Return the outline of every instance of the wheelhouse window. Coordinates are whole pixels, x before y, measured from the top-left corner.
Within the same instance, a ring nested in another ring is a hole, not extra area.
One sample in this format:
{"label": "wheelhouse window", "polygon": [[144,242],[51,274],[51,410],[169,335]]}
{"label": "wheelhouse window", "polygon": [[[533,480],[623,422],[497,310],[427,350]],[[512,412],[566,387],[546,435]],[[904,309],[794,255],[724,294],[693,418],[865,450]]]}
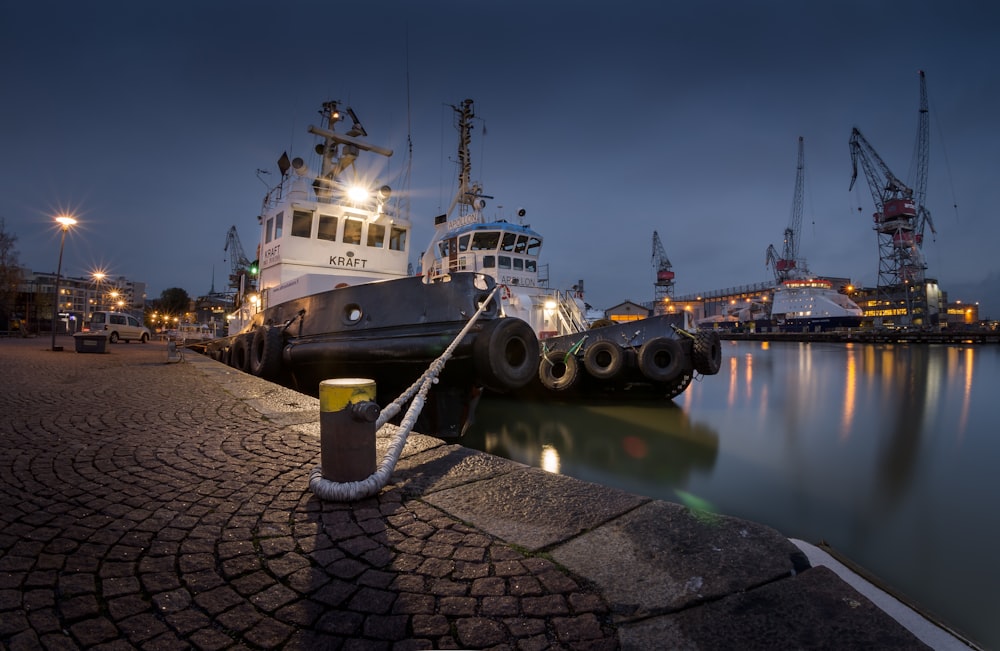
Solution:
{"label": "wheelhouse window", "polygon": [[407,230],[403,228],[393,226],[390,230],[389,250],[405,251],[406,241]]}
{"label": "wheelhouse window", "polygon": [[496,265],[496,261],[495,256],[491,255],[486,255],[482,257],[483,268],[494,268]]}
{"label": "wheelhouse window", "polygon": [[533,236],[528,243],[526,253],[532,256],[538,256],[541,244],[541,240]]}
{"label": "wheelhouse window", "polygon": [[514,246],[516,241],[516,235],[513,233],[504,233],[501,246],[502,251],[510,252],[514,250]]}
{"label": "wheelhouse window", "polygon": [[293,213],[293,218],[291,230],[291,236],[296,237],[309,238],[311,235],[314,214],[309,211],[294,210]]}
{"label": "wheelhouse window", "polygon": [[520,258],[515,258],[512,260],[513,264],[513,269],[519,271],[524,269],[524,260]]}
{"label": "wheelhouse window", "polygon": [[376,224],[368,224],[367,246],[375,248],[381,248],[384,246],[385,234],[386,229],[384,225]]}
{"label": "wheelhouse window", "polygon": [[474,236],[472,243],[472,250],[496,250],[499,242],[499,232],[486,231],[484,232],[477,232]]}
{"label": "wheelhouse window", "polygon": [[525,270],[532,273],[537,271],[537,265],[536,260],[531,259],[527,259],[525,262]]}
{"label": "wheelhouse window", "polygon": [[353,244],[360,245],[362,240],[362,231],[363,223],[361,220],[350,218],[345,218],[343,241],[346,244]]}
{"label": "wheelhouse window", "polygon": [[282,235],[283,231],[283,212],[279,212],[275,217],[275,229],[274,238],[275,240],[279,239]]}
{"label": "wheelhouse window", "polygon": [[516,253],[524,253],[526,249],[528,239],[528,235],[519,235],[514,249]]}
{"label": "wheelhouse window", "polygon": [[335,216],[321,214],[319,217],[319,221],[317,235],[317,239],[332,241],[336,241],[338,222],[338,218]]}
{"label": "wheelhouse window", "polygon": [[467,234],[462,236],[458,239],[458,248],[459,252],[464,252],[468,251],[471,239],[471,234]]}
{"label": "wheelhouse window", "polygon": [[499,265],[498,265],[500,269],[511,269],[511,258],[508,256],[499,256]]}
{"label": "wheelhouse window", "polygon": [[273,238],[273,218],[266,219],[265,232],[265,243],[271,242]]}

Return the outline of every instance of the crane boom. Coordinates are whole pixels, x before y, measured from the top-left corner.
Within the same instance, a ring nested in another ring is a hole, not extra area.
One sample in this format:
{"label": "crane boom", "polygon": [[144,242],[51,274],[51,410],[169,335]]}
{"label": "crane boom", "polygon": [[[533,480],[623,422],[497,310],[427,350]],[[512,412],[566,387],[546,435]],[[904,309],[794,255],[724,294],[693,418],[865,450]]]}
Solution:
{"label": "crane boom", "polygon": [[875,315],[880,321],[884,316],[906,326],[925,326],[936,324],[936,309],[929,305],[924,287],[927,266],[922,249],[924,226],[929,225],[934,230],[929,211],[925,207],[929,150],[929,124],[925,75],[920,71],[920,99],[916,150],[915,148],[916,171],[915,190],[896,177],[857,127],[853,128],[849,142],[852,164],[852,174],[849,189],[853,189],[857,178],[859,162],[863,169],[874,203],[873,219],[879,247],[879,269]]}
{"label": "crane boom", "polygon": [[798,259],[798,248],[803,210],[804,188],[804,139],[800,136],[798,140],[797,168],[792,207],[789,223],[784,232],[782,252],[780,256],[774,246],[770,245],[766,252],[765,265],[773,268],[775,275],[776,283],[786,280],[794,275],[808,273],[804,261]]}
{"label": "crane boom", "polygon": [[674,274],[671,263],[667,257],[658,232],[654,230],[652,240],[652,262],[656,275],[654,283],[654,314],[661,314],[666,312],[666,305],[672,298],[674,283]]}
{"label": "crane boom", "polygon": [[247,273],[251,265],[251,261],[247,259],[241,244],[236,227],[234,224],[228,231],[224,251],[229,253],[231,271],[229,279],[229,286],[234,289],[240,289],[241,283],[241,277]]}

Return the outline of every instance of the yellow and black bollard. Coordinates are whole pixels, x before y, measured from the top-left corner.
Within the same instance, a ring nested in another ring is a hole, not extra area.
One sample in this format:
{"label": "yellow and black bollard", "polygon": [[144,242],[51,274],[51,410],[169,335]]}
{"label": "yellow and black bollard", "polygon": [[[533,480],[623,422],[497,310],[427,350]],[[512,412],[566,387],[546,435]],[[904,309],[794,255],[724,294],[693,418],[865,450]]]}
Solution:
{"label": "yellow and black bollard", "polygon": [[323,478],[335,482],[348,482],[365,480],[376,471],[375,426],[380,410],[375,402],[376,386],[374,380],[355,378],[323,380],[319,385],[321,440],[321,465]]}

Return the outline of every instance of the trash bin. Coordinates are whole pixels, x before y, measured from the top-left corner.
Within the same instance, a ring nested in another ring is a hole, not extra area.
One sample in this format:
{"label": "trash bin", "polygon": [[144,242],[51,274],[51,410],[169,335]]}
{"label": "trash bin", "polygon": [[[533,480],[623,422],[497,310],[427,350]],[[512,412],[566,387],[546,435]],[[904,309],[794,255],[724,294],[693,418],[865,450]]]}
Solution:
{"label": "trash bin", "polygon": [[81,332],[73,334],[75,345],[75,349],[77,353],[106,353],[108,339],[107,335],[100,333]]}

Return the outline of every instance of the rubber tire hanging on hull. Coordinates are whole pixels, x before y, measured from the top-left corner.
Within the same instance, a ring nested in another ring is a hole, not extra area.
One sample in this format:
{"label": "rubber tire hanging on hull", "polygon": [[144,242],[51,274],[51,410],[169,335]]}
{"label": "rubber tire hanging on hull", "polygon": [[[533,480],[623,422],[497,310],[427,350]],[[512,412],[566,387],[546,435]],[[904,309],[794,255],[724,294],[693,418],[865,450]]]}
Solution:
{"label": "rubber tire hanging on hull", "polygon": [[694,369],[704,375],[713,375],[718,373],[721,367],[721,339],[716,331],[700,331],[696,333],[693,345],[692,358]]}
{"label": "rubber tire hanging on hull", "polygon": [[617,376],[624,366],[624,350],[613,342],[604,340],[596,342],[586,349],[583,360],[584,366],[588,373],[596,379],[609,380]]}
{"label": "rubber tire hanging on hull", "polygon": [[563,392],[568,390],[575,386],[580,374],[579,363],[576,357],[563,350],[552,350],[541,358],[538,371],[539,378],[543,386],[550,391]]}
{"label": "rubber tire hanging on hull", "polygon": [[248,353],[250,369],[253,375],[267,379],[273,379],[277,377],[281,369],[283,341],[282,329],[266,325],[262,325],[255,329],[251,339]]}
{"label": "rubber tire hanging on hull", "polygon": [[683,348],[677,340],[666,337],[656,337],[646,342],[640,347],[637,358],[638,366],[644,377],[653,382],[671,382],[679,376],[686,365]]}
{"label": "rubber tire hanging on hull", "polygon": [[473,344],[473,358],[477,374],[486,388],[500,393],[522,388],[534,378],[539,358],[539,348],[537,338],[529,325],[521,319],[509,317],[492,319],[484,325]]}
{"label": "rubber tire hanging on hull", "polygon": [[230,366],[244,372],[250,372],[250,337],[253,335],[238,335],[233,340],[230,349]]}

